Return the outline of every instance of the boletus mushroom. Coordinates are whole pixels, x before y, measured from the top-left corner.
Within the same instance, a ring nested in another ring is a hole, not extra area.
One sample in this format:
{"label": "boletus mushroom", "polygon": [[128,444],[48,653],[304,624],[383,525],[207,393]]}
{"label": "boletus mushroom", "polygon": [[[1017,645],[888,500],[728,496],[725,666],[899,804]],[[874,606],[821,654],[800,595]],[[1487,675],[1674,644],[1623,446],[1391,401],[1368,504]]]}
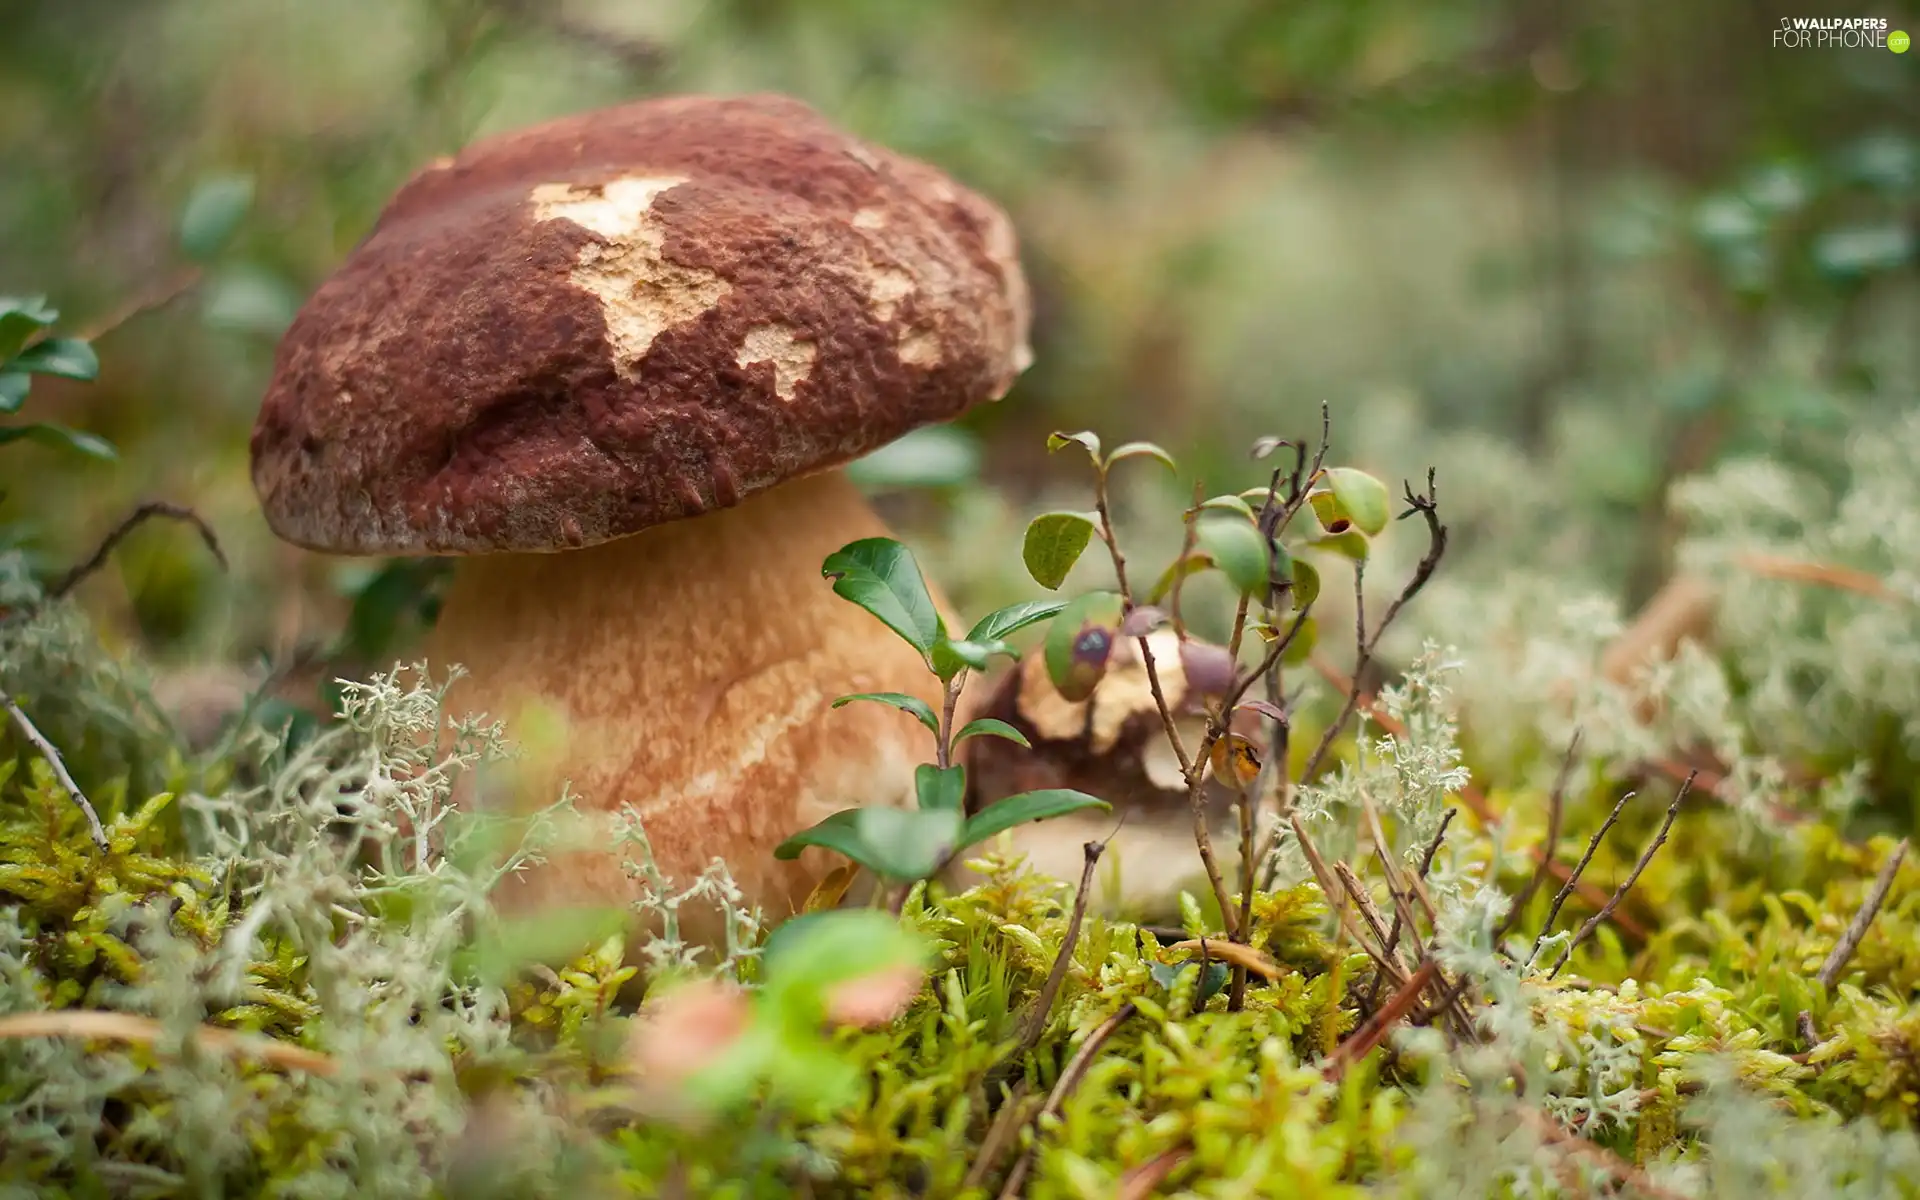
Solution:
{"label": "boletus mushroom", "polygon": [[[639,812],[661,871],[684,883],[720,855],[751,902],[775,919],[790,914],[836,859],[819,849],[780,863],[770,853],[780,841],[843,806],[909,803],[915,765],[927,757],[924,729],[877,705],[830,706],[844,693],[898,690],[938,704],[940,690],[915,652],[822,580],[822,560],[848,542],[887,532],[840,467],[914,429],[1003,396],[1028,364],[1029,295],[1006,214],[931,166],[855,138],[790,98],[677,96],[630,103],[487,139],[414,175],[392,198],[369,234],[308,300],[282,340],[252,440],[252,478],[273,531],[297,545],[334,554],[454,556],[454,570],[426,648],[434,667],[463,666],[454,704],[505,719],[537,703],[563,718],[566,742],[553,773],[570,781],[580,809],[606,822],[625,803]],[[515,881],[507,903],[627,899],[639,891],[610,844],[562,855]]]}

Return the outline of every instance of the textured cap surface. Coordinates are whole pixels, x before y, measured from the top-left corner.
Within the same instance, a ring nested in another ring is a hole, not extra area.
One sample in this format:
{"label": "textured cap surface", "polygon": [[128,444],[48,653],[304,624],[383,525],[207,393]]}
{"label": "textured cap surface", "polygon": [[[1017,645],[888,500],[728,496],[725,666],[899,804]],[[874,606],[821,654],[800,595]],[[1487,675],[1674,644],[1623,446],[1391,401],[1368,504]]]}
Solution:
{"label": "textured cap surface", "polygon": [[1028,362],[1029,299],[1010,222],[997,207],[926,165],[848,136],[797,100],[756,97],[666,97],[571,117],[483,142],[421,171],[397,193],[368,236],[308,301],[283,339],[252,438],[253,481],[272,529],[299,545],[341,553],[388,554],[552,550],[588,545],[732,504],[786,479],[843,464],[913,429],[1003,395]]}

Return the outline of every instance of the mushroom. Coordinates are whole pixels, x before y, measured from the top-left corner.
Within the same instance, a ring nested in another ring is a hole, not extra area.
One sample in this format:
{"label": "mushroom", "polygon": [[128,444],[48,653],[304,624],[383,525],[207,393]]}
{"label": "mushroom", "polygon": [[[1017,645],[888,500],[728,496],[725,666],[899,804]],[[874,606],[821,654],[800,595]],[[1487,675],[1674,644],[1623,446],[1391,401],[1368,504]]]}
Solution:
{"label": "mushroom", "polygon": [[[1196,849],[1186,778],[1167,734],[1136,640],[1118,638],[1105,673],[1084,701],[1063,697],[1050,678],[1043,652],[1031,651],[1001,677],[978,712],[1005,722],[1028,738],[1030,749],[1001,738],[972,738],[961,747],[968,772],[966,810],[973,813],[1019,791],[1071,787],[1108,799],[1114,811],[1078,813],[1018,827],[1005,835],[1028,869],[1060,880],[1077,881],[1084,867],[1083,843],[1094,839],[1108,843],[1094,881],[1093,906],[1108,913],[1154,916],[1174,912],[1179,888],[1204,884],[1204,868]],[[1189,755],[1198,749],[1207,727],[1206,704],[1232,684],[1232,659],[1225,648],[1193,638],[1184,642],[1171,628],[1147,633],[1162,691]],[[1224,871],[1237,868],[1236,790],[1214,778],[1210,767],[1202,794],[1214,850]],[[1243,708],[1233,714],[1229,727],[1261,756],[1266,744],[1259,715]],[[978,879],[963,862],[951,870],[952,881],[963,885]]]}
{"label": "mushroom", "polygon": [[[427,650],[435,667],[463,666],[452,703],[508,720],[533,703],[561,716],[567,737],[550,783],[569,780],[581,811],[608,827],[623,803],[639,811],[660,870],[682,884],[723,856],[748,902],[783,917],[838,860],[820,849],[780,863],[770,853],[781,840],[841,807],[908,803],[926,732],[879,705],[830,706],[845,693],[898,690],[937,704],[940,691],[916,652],[822,581],[822,560],[846,543],[887,531],[840,467],[910,431],[1003,396],[1028,364],[1029,297],[1006,214],[930,166],[852,137],[792,98],[680,96],[630,103],[487,139],[416,174],[394,196],[367,237],[309,299],[284,337],[251,441],[253,481],[273,532],[296,545],[335,554],[453,556],[454,568]],[[516,878],[505,903],[638,898],[643,889],[606,838]]]}

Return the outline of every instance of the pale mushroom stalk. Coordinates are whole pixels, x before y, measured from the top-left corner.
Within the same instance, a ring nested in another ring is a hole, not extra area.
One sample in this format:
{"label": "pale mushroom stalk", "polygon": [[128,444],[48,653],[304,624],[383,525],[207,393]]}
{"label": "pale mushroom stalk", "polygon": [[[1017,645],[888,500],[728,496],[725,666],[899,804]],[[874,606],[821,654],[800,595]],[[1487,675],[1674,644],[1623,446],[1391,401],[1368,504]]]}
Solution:
{"label": "pale mushroom stalk", "polygon": [[848,136],[798,101],[772,96],[647,99],[492,138],[420,171],[397,192],[368,236],[307,302],[283,339],[253,436],[253,481],[273,531],[294,544],[333,554],[454,556],[455,576],[427,651],[434,667],[464,667],[454,706],[511,722],[542,707],[563,718],[558,748],[522,792],[544,802],[567,780],[593,829],[589,845],[512,880],[510,901],[544,903],[625,903],[647,889],[623,869],[630,851],[605,835],[624,804],[640,813],[659,867],[682,887],[718,856],[768,917],[788,916],[836,859],[823,850],[776,863],[776,844],[839,808],[909,801],[914,764],[934,758],[927,732],[906,715],[874,705],[831,706],[841,694],[900,691],[938,705],[941,689],[916,652],[822,579],[823,560],[849,542],[886,533],[840,468],[910,431],[1003,396],[1028,364],[1029,299],[1007,215],[931,166]]}
{"label": "pale mushroom stalk", "polygon": [[[467,673],[451,692],[457,706],[513,720],[542,705],[562,718],[565,755],[516,781],[522,802],[548,803],[564,781],[591,801],[601,848],[570,852],[510,885],[502,901],[514,906],[633,894],[620,857],[605,852],[609,807],[625,800],[641,818],[661,870],[674,880],[692,880],[716,854],[727,859],[736,882],[777,917],[793,912],[836,857],[818,849],[788,863],[773,860],[771,847],[842,807],[910,802],[915,766],[933,753],[927,731],[901,714],[873,704],[830,708],[836,697],[854,692],[905,691],[937,706],[941,690],[916,653],[863,610],[834,594],[820,573],[823,559],[849,541],[888,533],[851,481],[836,470],[789,482],[728,508],[578,551],[461,557],[426,648],[431,662],[463,665]],[[705,907],[687,913],[695,940],[712,941],[720,932]]]}

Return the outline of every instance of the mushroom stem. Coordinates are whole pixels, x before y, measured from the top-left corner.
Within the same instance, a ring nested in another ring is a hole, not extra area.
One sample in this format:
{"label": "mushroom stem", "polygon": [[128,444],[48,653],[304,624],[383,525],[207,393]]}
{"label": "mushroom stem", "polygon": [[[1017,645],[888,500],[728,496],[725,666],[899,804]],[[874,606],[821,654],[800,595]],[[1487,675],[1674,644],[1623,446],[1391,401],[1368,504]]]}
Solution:
{"label": "mushroom stem", "polygon": [[[570,781],[579,811],[592,821],[590,847],[557,853],[502,886],[506,908],[638,900],[647,890],[623,865],[633,852],[604,836],[623,803],[638,811],[660,871],[683,887],[720,856],[747,898],[773,920],[795,913],[814,886],[840,860],[817,848],[788,863],[771,857],[777,843],[842,807],[910,804],[915,764],[930,760],[934,748],[924,729],[902,713],[871,703],[832,709],[834,699],[855,692],[899,691],[939,706],[942,690],[917,653],[868,613],[834,594],[820,572],[823,559],[849,541],[888,532],[853,484],[837,469],[784,483],[730,507],[587,548],[551,554],[491,554],[460,559],[427,650],[434,669],[465,668],[450,697],[455,708],[517,723],[534,705],[561,719],[564,731],[551,747],[531,747],[515,802],[531,807],[550,803]],[[682,935],[700,944],[719,944],[719,913],[682,911]]]}

